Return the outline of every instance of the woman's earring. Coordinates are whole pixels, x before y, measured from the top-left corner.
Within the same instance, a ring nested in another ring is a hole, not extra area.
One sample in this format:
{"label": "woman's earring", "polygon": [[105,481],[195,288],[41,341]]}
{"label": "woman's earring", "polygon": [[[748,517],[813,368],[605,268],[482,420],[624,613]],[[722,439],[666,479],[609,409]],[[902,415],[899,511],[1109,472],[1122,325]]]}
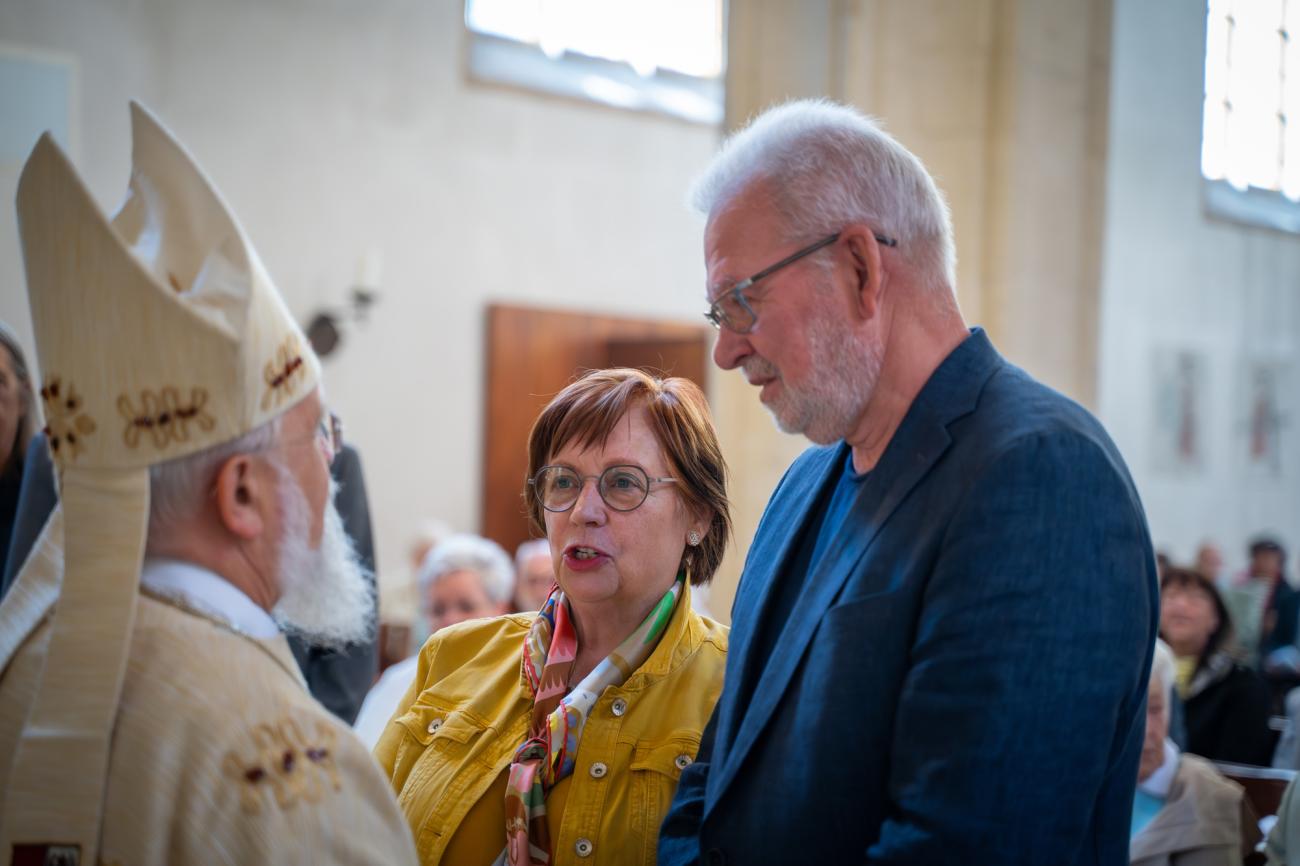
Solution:
{"label": "woman's earring", "polygon": [[697,531],[691,530],[688,535],[688,544],[693,547],[698,546],[701,540],[700,534]]}

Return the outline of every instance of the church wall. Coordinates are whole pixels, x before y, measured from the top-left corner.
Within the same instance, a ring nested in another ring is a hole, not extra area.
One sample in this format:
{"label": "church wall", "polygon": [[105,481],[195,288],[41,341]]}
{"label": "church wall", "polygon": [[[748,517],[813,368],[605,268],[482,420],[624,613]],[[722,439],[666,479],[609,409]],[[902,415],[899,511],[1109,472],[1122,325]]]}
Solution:
{"label": "church wall", "polygon": [[[1126,456],[1143,497],[1155,540],[1177,560],[1189,560],[1203,537],[1222,544],[1230,567],[1244,566],[1244,546],[1253,533],[1267,531],[1286,539],[1292,553],[1291,576],[1300,539],[1300,282],[1300,237],[1207,217],[1201,199],[1200,163],[1205,17],[1202,3],[1117,0],[1115,7],[1099,363],[1099,413]],[[1253,401],[1247,371],[1258,362],[1281,365],[1277,391],[1284,418],[1276,452],[1280,473],[1266,460],[1251,460]]]}

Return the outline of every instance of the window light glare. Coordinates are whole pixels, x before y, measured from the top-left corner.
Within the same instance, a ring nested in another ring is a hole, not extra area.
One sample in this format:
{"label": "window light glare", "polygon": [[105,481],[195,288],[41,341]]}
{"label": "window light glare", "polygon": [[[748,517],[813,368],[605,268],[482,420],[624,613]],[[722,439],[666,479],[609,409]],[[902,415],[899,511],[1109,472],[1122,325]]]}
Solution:
{"label": "window light glare", "polygon": [[467,0],[466,25],[474,31],[538,46],[548,57],[557,58],[568,52],[629,64],[638,73],[649,78],[660,68],[701,78],[716,78],[722,74],[722,0]]}
{"label": "window light glare", "polygon": [[1201,170],[1206,179],[1223,179],[1241,191],[1251,187],[1282,192],[1295,199],[1300,183],[1300,43],[1295,27],[1300,26],[1300,0],[1209,0],[1207,7],[1205,83]]}

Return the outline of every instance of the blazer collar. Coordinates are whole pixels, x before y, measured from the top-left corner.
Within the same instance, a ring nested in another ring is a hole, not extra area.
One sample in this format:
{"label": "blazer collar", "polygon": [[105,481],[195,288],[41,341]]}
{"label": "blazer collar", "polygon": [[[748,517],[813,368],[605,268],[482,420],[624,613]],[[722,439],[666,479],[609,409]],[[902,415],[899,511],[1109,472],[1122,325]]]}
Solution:
{"label": "blazer collar", "polygon": [[[730,695],[729,719],[719,718],[720,725],[742,713],[734,740],[711,788],[710,806],[722,794],[777,707],[826,612],[895,510],[947,449],[952,441],[947,426],[975,409],[983,386],[1003,362],[981,329],[976,329],[940,364],[918,394],[875,467],[859,491],[846,520],[858,530],[835,535],[808,577],[752,695]],[[835,481],[845,461],[849,445],[842,442],[838,448],[828,449],[793,482],[798,485],[781,498],[800,505],[774,546],[780,555],[768,558],[755,555],[761,547],[770,549],[765,539],[756,539],[749,561],[755,569],[754,579],[742,582],[759,590],[754,604],[738,604],[736,625],[747,627],[736,643],[738,665],[728,670],[742,670],[753,643],[755,629],[778,581],[786,578],[787,561],[809,525],[810,511],[821,504],[822,497],[814,494]],[[782,521],[770,522],[776,532]],[[722,725],[720,735],[732,726]]]}

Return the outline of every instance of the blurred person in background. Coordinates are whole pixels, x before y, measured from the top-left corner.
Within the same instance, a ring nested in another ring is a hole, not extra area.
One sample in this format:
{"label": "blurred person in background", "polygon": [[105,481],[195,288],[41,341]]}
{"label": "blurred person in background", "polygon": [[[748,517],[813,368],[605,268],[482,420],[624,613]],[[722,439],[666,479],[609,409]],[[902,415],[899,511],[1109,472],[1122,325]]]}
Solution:
{"label": "blurred person in background", "polygon": [[24,471],[26,452],[34,431],[35,421],[34,393],[29,369],[22,349],[16,337],[6,324],[0,321],[0,569],[4,566],[9,548]]}
{"label": "blurred person in background", "polygon": [[417,646],[421,646],[433,630],[427,616],[427,604],[420,586],[421,571],[428,555],[442,542],[456,533],[445,521],[435,518],[427,518],[420,523],[407,549],[407,578],[400,586],[386,606],[392,611],[397,621],[407,626],[400,654],[389,658],[384,668],[410,656]]}
{"label": "blurred person in background", "polygon": [[1164,641],[1157,641],[1151,672],[1144,743],[1138,773],[1138,785],[1134,802],[1130,856],[1132,866],[1239,866],[1261,837],[1241,786],[1221,775],[1208,760],[1182,752],[1168,735],[1176,666],[1173,654]]}
{"label": "blurred person in background", "polygon": [[521,612],[536,612],[541,608],[555,583],[554,572],[549,544],[546,539],[532,539],[521,544],[517,549],[515,558],[516,570],[516,582],[514,602],[514,610]]}
{"label": "blurred person in background", "polygon": [[711,580],[724,551],[730,527],[725,468],[704,396],[697,386],[683,378],[656,379],[637,369],[593,371],[562,390],[541,413],[529,437],[529,509],[533,527],[548,539],[557,582],[540,611],[466,623],[436,633],[421,651],[418,675],[375,750],[416,834],[421,862],[527,864],[555,862],[655,863],[659,827],[682,771],[691,764],[722,685],[728,630],[691,609],[691,586]]}
{"label": "blurred person in background", "polygon": [[1300,866],[1300,797],[1296,796],[1296,781],[1294,778],[1287,787],[1278,808],[1277,820],[1269,832],[1264,850],[1269,866]]}
{"label": "blurred person in background", "polygon": [[1221,549],[1214,542],[1207,540],[1197,547],[1194,563],[1194,568],[1222,589],[1227,577],[1223,567],[1224,563]]}
{"label": "blurred person in background", "polygon": [[1175,655],[1175,686],[1183,702],[1188,751],[1212,760],[1268,767],[1272,759],[1273,743],[1269,725],[1270,705],[1267,687],[1257,672],[1237,662],[1227,650],[1232,634],[1232,620],[1215,586],[1203,574],[1172,566],[1166,570],[1161,583],[1161,636]]}
{"label": "blurred person in background", "polygon": [[1252,666],[1274,649],[1296,643],[1297,616],[1300,612],[1300,596],[1285,578],[1286,550],[1275,538],[1259,537],[1249,544],[1247,571],[1236,579],[1223,594],[1223,600],[1232,618],[1237,645],[1241,648],[1243,660]]}
{"label": "blurred person in background", "polygon": [[[434,634],[441,629],[472,619],[497,616],[508,611],[514,585],[514,570],[508,554],[495,542],[473,534],[456,534],[448,537],[429,552],[417,575],[417,583],[424,613]],[[389,667],[366,696],[353,728],[364,743],[373,748],[416,674],[419,656],[415,654]]]}

